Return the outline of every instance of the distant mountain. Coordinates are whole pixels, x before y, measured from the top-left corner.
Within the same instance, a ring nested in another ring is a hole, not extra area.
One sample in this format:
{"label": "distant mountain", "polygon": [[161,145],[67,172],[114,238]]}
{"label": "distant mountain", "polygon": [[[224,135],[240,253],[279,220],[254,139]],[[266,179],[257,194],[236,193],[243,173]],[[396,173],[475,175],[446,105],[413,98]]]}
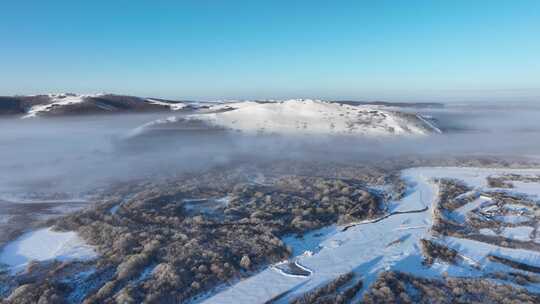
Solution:
{"label": "distant mountain", "polygon": [[189,104],[179,101],[151,98],[144,98],[131,96],[108,94],[82,95],[67,93],[55,94],[28,96],[24,96],[0,97],[0,115],[7,116],[19,116],[23,118],[75,115],[103,114],[121,112],[151,112],[180,110],[190,108]]}

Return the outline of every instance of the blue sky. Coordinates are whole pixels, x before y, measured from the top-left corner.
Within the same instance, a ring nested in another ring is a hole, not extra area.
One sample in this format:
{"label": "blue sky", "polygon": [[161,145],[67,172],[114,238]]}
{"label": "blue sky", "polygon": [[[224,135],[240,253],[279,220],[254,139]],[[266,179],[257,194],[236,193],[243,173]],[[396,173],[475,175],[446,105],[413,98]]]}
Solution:
{"label": "blue sky", "polygon": [[194,99],[267,98],[305,97],[367,100],[380,99],[402,101],[540,100],[540,0],[496,1],[441,1],[313,1],[209,1],[30,1],[3,1],[0,5],[0,95],[69,91],[82,93],[101,92]]}

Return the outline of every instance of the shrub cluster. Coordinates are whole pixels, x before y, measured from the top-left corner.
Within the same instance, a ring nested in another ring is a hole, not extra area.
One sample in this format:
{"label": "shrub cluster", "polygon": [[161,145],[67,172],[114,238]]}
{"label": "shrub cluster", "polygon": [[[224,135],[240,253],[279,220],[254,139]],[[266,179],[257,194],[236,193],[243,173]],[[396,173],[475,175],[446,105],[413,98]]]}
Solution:
{"label": "shrub cluster", "polygon": [[356,282],[352,282],[355,276],[353,272],[350,272],[339,276],[325,285],[309,292],[291,301],[291,304],[334,304],[348,303],[358,292],[363,286],[363,281],[359,280]]}
{"label": "shrub cluster", "polygon": [[423,263],[428,266],[433,264],[436,259],[439,259],[446,262],[451,263],[455,263],[458,256],[458,252],[453,249],[437,243],[431,240],[421,239],[421,246],[424,257]]}
{"label": "shrub cluster", "polygon": [[364,303],[437,303],[443,304],[458,303],[529,303],[531,304],[540,302],[540,295],[531,293],[524,289],[516,288],[509,285],[502,285],[494,283],[487,279],[449,278],[439,280],[435,279],[418,278],[411,275],[399,272],[386,272],[381,274],[377,280],[364,295],[363,300]]}

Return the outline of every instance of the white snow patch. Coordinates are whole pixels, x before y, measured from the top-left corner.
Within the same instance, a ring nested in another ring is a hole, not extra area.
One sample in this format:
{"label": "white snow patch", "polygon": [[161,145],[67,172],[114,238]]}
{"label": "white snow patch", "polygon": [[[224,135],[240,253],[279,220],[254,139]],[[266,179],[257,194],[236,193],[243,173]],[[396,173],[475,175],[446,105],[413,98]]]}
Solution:
{"label": "white snow patch", "polygon": [[185,103],[179,102],[166,102],[158,100],[152,99],[147,99],[145,100],[149,102],[148,103],[157,105],[169,107],[171,110],[175,111],[180,110],[186,107],[187,106]]}
{"label": "white snow patch", "polygon": [[522,241],[529,241],[531,240],[530,236],[534,229],[533,227],[527,226],[518,226],[516,227],[504,227],[504,228],[501,233],[501,236],[511,239]]}
{"label": "white snow patch", "polygon": [[491,236],[497,236],[499,235],[503,237],[515,240],[522,241],[531,241],[531,235],[535,228],[528,226],[518,226],[516,227],[503,227],[499,234],[493,230],[488,228],[483,228],[479,230],[479,233],[484,235]]}
{"label": "white snow patch", "polygon": [[531,212],[533,211],[531,207],[519,204],[505,204],[504,207],[506,209],[514,212],[527,213]]}
{"label": "white snow patch", "polygon": [[480,196],[472,202],[465,204],[465,205],[458,208],[452,212],[452,214],[454,218],[459,220],[459,222],[463,223],[467,217],[467,214],[472,211],[486,205],[490,203],[492,203],[492,199],[488,197],[484,196]]}
{"label": "white snow patch", "polygon": [[283,242],[292,248],[292,256],[299,256],[303,254],[313,255],[314,252],[317,252],[321,249],[319,245],[325,240],[337,233],[338,229],[336,225],[331,225],[305,234],[300,238],[293,235],[288,236],[283,238]]}
{"label": "white snow patch", "polygon": [[224,206],[228,206],[230,201],[230,197],[229,196],[225,196],[220,198],[219,198],[215,200],[219,205]]}
{"label": "white snow patch", "polygon": [[484,235],[491,236],[497,236],[497,233],[491,229],[487,228],[483,228],[479,230],[479,233]]}
{"label": "white snow patch", "polygon": [[511,181],[514,187],[512,190],[513,190],[528,194],[528,195],[533,197],[540,198],[540,184],[535,182]]}
{"label": "white snow patch", "polygon": [[498,215],[498,216],[493,217],[498,221],[510,224],[519,224],[530,221],[532,219],[526,216],[516,215]]}
{"label": "white snow patch", "polygon": [[507,248],[494,245],[473,240],[447,236],[437,240],[448,247],[459,251],[462,255],[467,257],[479,264],[484,266],[490,262],[487,258],[488,255],[493,255],[514,260],[518,262],[525,263],[533,266],[540,267],[540,252],[522,249]]}
{"label": "white snow patch", "polygon": [[88,260],[97,257],[94,247],[87,244],[80,238],[76,232],[57,232],[52,230],[52,228],[45,228],[33,231],[24,234],[15,240],[7,244],[0,253],[0,263],[8,265],[15,272],[22,270],[30,261],[38,261],[57,260],[61,261],[74,260]]}

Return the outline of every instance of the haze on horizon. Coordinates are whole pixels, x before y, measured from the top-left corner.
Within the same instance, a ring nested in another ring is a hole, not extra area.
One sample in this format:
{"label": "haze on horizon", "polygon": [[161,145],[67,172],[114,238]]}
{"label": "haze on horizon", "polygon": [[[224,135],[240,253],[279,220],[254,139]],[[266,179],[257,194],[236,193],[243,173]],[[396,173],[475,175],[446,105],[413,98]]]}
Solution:
{"label": "haze on horizon", "polygon": [[33,1],[3,3],[0,21],[0,37],[3,43],[0,49],[0,95],[31,94],[67,91],[81,93],[106,92],[144,96],[204,100],[227,99],[309,98],[408,101],[540,101],[540,41],[537,36],[540,25],[540,2],[532,0],[514,1],[337,1],[271,1],[162,1],[158,3],[125,1],[85,1]]}

